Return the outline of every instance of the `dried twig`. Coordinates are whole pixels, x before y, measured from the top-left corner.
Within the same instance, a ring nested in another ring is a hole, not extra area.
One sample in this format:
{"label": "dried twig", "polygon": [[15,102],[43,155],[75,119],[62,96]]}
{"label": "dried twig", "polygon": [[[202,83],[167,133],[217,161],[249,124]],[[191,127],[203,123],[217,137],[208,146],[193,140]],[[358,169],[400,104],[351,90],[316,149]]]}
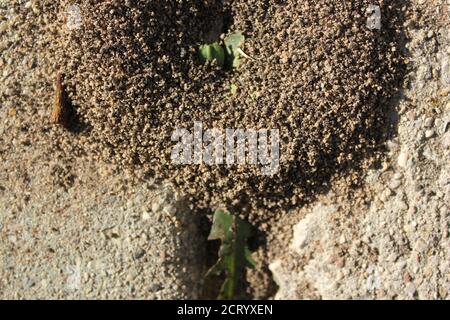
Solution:
{"label": "dried twig", "polygon": [[60,73],[58,73],[56,78],[55,85],[55,96],[50,121],[53,125],[54,124],[66,125],[67,118],[69,110],[68,103],[66,97],[65,89],[63,83],[63,75]]}

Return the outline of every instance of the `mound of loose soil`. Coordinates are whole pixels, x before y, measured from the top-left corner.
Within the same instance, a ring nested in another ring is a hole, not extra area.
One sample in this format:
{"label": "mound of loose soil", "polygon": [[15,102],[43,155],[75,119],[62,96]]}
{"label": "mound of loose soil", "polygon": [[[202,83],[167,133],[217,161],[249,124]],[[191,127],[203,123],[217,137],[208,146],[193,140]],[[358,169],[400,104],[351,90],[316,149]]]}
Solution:
{"label": "mound of loose soil", "polygon": [[[89,141],[88,151],[101,153],[104,159],[121,165],[142,168],[151,176],[170,179],[184,190],[199,206],[209,207],[219,204],[244,208],[283,208],[304,202],[325,186],[334,173],[357,166],[361,159],[372,152],[382,138],[387,100],[395,90],[401,77],[402,65],[398,41],[401,11],[395,1],[374,1],[381,6],[383,17],[382,30],[369,30],[366,26],[368,5],[375,2],[364,0],[339,1],[295,0],[283,1],[269,0],[253,2],[242,0],[229,1],[224,6],[222,1],[159,1],[79,0],[83,21],[82,28],[65,32],[60,39],[63,44],[60,54],[61,71],[65,74],[67,89]],[[281,137],[281,165],[279,173],[271,177],[260,175],[260,166],[216,166],[198,165],[176,166],[171,163],[170,156],[174,144],[171,140],[172,131],[177,128],[193,128],[194,121],[201,121],[204,128],[259,128],[279,129]],[[241,30],[247,39],[242,49],[254,59],[245,59],[237,70],[228,73],[213,65],[201,66],[197,60],[197,47],[213,38],[218,34]],[[236,96],[230,96],[229,87],[233,83],[239,88]]]}

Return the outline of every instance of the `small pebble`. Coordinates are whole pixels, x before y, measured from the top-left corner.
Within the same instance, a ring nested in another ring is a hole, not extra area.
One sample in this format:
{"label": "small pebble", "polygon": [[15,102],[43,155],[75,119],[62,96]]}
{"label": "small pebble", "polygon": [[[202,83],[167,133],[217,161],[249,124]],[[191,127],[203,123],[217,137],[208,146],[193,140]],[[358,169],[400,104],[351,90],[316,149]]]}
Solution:
{"label": "small pebble", "polygon": [[392,180],[389,184],[389,188],[393,190],[397,189],[401,184],[401,180]]}
{"label": "small pebble", "polygon": [[425,136],[427,139],[433,137],[435,135],[435,131],[433,130],[426,130],[425,135]]}
{"label": "small pebble", "polygon": [[133,256],[136,260],[141,258],[145,255],[145,251],[141,248],[140,248],[136,250]]}
{"label": "small pebble", "polygon": [[402,151],[399,156],[397,162],[400,167],[405,168],[406,168],[408,160],[408,154],[404,151]]}
{"label": "small pebble", "polygon": [[430,118],[425,119],[425,120],[424,124],[426,128],[430,128],[432,127],[434,123],[434,119],[430,117]]}

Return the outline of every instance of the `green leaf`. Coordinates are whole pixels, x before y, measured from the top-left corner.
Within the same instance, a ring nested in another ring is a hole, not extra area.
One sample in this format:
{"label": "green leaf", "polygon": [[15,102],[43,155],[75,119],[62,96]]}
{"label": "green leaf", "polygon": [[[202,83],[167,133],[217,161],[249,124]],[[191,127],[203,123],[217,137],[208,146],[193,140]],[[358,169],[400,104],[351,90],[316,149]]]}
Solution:
{"label": "green leaf", "polygon": [[227,53],[232,54],[242,45],[245,40],[245,38],[242,34],[241,32],[234,32],[227,36],[224,40],[225,45],[226,47]]}
{"label": "green leaf", "polygon": [[221,240],[222,244],[219,250],[218,259],[217,263],[208,271],[206,276],[213,275],[218,275],[225,274],[225,279],[217,299],[226,300],[235,298],[239,284],[243,280],[244,272],[246,267],[254,267],[255,263],[251,258],[251,254],[247,246],[247,241],[251,233],[251,228],[248,223],[222,210],[217,210],[214,215],[212,228],[208,240]]}
{"label": "green leaf", "polygon": [[255,268],[256,267],[256,263],[251,256],[251,251],[247,248],[246,247],[245,252],[247,267],[251,268]]}
{"label": "green leaf", "polygon": [[233,224],[233,216],[221,210],[217,210],[214,215],[213,220],[213,224],[210,233],[208,237],[208,240],[223,240],[228,236]]}
{"label": "green leaf", "polygon": [[226,64],[229,69],[237,68],[239,66],[240,62],[240,54],[239,52],[240,46],[244,43],[245,39],[241,32],[234,32],[226,37],[224,40],[226,55]]}
{"label": "green leaf", "polygon": [[216,42],[211,44],[201,45],[199,49],[199,55],[200,61],[203,65],[207,61],[211,61],[216,60],[218,65],[223,68],[225,61],[225,53],[223,47],[218,43]]}

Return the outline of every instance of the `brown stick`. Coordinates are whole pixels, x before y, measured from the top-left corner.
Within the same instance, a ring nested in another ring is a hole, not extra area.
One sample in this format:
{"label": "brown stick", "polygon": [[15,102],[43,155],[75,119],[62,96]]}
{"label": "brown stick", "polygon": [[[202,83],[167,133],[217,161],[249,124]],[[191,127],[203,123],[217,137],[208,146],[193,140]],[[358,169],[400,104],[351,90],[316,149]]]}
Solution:
{"label": "brown stick", "polygon": [[51,114],[50,121],[53,124],[59,124],[64,125],[66,120],[67,108],[67,102],[65,96],[64,88],[63,83],[63,77],[61,73],[58,73],[56,78],[55,85],[55,95],[52,112]]}

